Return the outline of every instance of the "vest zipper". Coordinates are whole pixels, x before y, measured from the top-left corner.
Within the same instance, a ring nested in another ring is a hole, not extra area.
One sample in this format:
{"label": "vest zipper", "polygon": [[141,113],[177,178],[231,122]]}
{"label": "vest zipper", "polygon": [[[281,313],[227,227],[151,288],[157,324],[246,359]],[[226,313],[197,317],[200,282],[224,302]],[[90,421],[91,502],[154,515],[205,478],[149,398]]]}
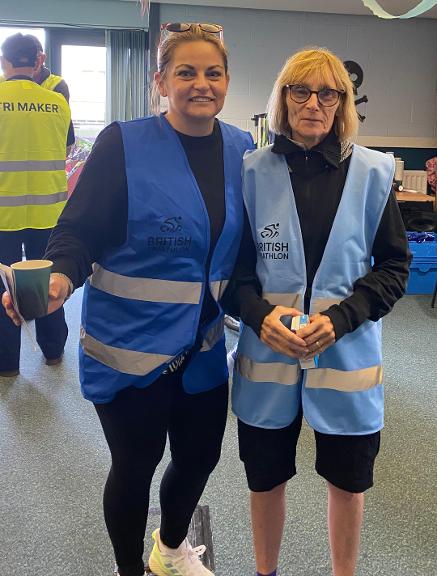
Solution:
{"label": "vest zipper", "polygon": [[[310,305],[311,301],[312,293],[312,285],[310,288],[308,285],[308,277],[306,273],[306,286],[302,305],[303,303],[304,313],[309,314]],[[308,176],[309,170],[308,166],[309,160],[309,155],[307,151],[305,153],[305,170],[306,176]],[[310,189],[309,179],[306,177],[305,182],[306,191],[305,191],[307,197]],[[304,256],[305,268],[307,266],[306,262],[306,258]]]}

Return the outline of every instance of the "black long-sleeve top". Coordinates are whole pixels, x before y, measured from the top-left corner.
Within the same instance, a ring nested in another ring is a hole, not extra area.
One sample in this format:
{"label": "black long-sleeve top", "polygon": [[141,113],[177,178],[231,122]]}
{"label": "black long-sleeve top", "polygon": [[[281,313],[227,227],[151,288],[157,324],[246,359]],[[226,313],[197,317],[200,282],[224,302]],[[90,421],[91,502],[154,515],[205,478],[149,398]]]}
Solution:
{"label": "black long-sleeve top", "polygon": [[[97,139],[84,167],[75,189],[68,201],[50,238],[45,257],[53,261],[53,271],[63,273],[70,278],[75,288],[81,286],[92,271],[92,264],[106,251],[120,246],[126,241],[127,233],[128,203],[128,192],[123,144],[119,124],[113,123],[102,131]],[[210,246],[206,267],[208,271],[212,253],[223,227],[225,216],[223,145],[219,124],[216,120],[212,135],[201,137],[193,137],[177,132],[200,190],[207,209],[210,223]],[[205,324],[216,315],[217,306],[209,291],[206,289],[200,317],[199,325]]]}
{"label": "black long-sleeve top", "polygon": [[[303,239],[307,277],[307,285],[304,302],[304,312],[308,312],[313,280],[321,261],[342,194],[351,157],[343,153],[333,130],[320,144],[309,150],[283,136],[276,136],[271,153],[284,154],[288,165]],[[390,193],[373,245],[372,254],[374,261],[371,271],[355,282],[352,294],[340,303],[322,312],[331,319],[337,339],[354,330],[367,319],[375,321],[387,314],[396,302],[404,293],[408,275],[410,256],[404,227],[394,193]],[[264,318],[275,308],[261,297],[261,287],[256,274],[256,250],[246,214],[244,233],[234,275],[226,295],[226,306],[229,312],[239,317],[259,335]]]}

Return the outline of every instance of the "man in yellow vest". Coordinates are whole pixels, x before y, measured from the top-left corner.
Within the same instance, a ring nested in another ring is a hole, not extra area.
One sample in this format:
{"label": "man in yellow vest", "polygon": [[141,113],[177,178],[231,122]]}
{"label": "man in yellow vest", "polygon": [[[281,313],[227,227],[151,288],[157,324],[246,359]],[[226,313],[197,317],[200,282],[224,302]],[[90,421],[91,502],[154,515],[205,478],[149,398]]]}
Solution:
{"label": "man in yellow vest", "polygon": [[34,81],[45,88],[62,94],[69,103],[69,89],[67,84],[62,77],[51,73],[51,71],[45,66],[46,56],[43,50],[43,48],[37,36],[29,35],[35,42],[37,49],[37,61],[33,77]]}
{"label": "man in yellow vest", "polygon": [[[37,61],[33,76],[33,80],[38,84],[47,89],[52,90],[63,95],[67,102],[69,102],[70,96],[68,85],[64,79],[60,76],[53,74],[50,69],[45,66],[46,56],[43,50],[43,48],[38,38],[32,35],[27,35],[33,39],[37,48]],[[67,141],[68,151],[70,146],[75,143],[75,137],[73,124],[71,121]]]}
{"label": "man in yellow vest", "polygon": [[[70,95],[68,86],[65,80],[60,76],[51,73],[50,69],[45,66],[46,56],[40,41],[36,36],[28,34],[26,36],[34,41],[37,49],[37,59],[32,78],[38,84],[44,88],[62,94],[69,104]],[[73,123],[71,120],[67,140],[67,156],[71,147],[75,141],[75,136]],[[5,77],[0,75],[0,83],[5,81]]]}
{"label": "man in yellow vest", "polygon": [[[23,245],[27,259],[39,259],[43,257],[49,236],[67,200],[67,185],[65,165],[68,128],[71,120],[70,109],[64,97],[40,86],[31,79],[37,62],[37,48],[32,38],[19,33],[6,39],[2,46],[1,66],[6,80],[0,84],[0,262],[7,265],[22,259]],[[61,362],[68,330],[65,321],[64,312],[61,310],[35,321],[37,341],[49,366]],[[20,340],[20,330],[10,322],[2,309],[0,313],[0,376],[16,376],[19,372]]]}

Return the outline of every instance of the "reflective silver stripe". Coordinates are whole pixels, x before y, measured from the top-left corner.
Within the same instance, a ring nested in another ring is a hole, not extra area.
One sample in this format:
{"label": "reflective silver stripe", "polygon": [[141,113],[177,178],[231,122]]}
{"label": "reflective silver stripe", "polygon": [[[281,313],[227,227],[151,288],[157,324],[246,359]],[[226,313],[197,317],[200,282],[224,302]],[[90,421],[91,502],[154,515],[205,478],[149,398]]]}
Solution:
{"label": "reflective silver stripe", "polygon": [[229,282],[229,280],[222,280],[220,281],[215,281],[210,283],[210,287],[211,293],[214,299],[217,301],[222,297],[225,290]]}
{"label": "reflective silver stripe", "polygon": [[200,351],[205,352],[212,349],[223,336],[224,334],[224,317],[213,326],[212,326],[208,332],[205,336]]}
{"label": "reflective silver stripe", "polygon": [[142,278],[125,276],[107,270],[96,263],[93,268],[93,273],[90,278],[91,285],[105,292],[119,297],[142,301],[159,302],[189,304],[198,304],[200,301],[202,286],[201,282],[191,282],[173,281],[149,278]]}
{"label": "reflective silver stripe", "polygon": [[326,388],[346,392],[354,392],[367,390],[377,385],[382,383],[383,371],[382,366],[375,366],[367,368],[349,371],[345,371],[328,368],[315,369],[307,370],[305,387],[309,388]]}
{"label": "reflective silver stripe", "polygon": [[300,294],[294,293],[263,293],[263,298],[267,300],[271,305],[278,306],[278,305],[295,308],[299,309],[301,300]]}
{"label": "reflective silver stripe", "polygon": [[7,172],[21,172],[44,171],[56,171],[65,170],[65,160],[34,160],[30,161],[6,161],[0,162],[0,171]]}
{"label": "reflective silver stripe", "polygon": [[104,344],[93,337],[86,333],[83,327],[80,328],[80,340],[84,353],[107,366],[124,373],[141,376],[149,373],[159,366],[170,361],[174,357],[166,355],[147,353],[123,349]]}
{"label": "reflective silver stripe", "polygon": [[298,364],[292,365],[280,362],[266,363],[262,363],[256,362],[245,356],[237,356],[235,363],[235,367],[242,377],[254,382],[274,382],[286,385],[295,385],[298,381],[300,373],[300,368]]}
{"label": "reflective silver stripe", "polygon": [[330,306],[338,304],[343,300],[339,298],[335,299],[336,298],[316,298],[311,301],[311,313],[318,313],[322,311],[327,310]]}
{"label": "reflective silver stripe", "polygon": [[30,194],[19,196],[0,196],[0,207],[10,207],[40,205],[49,205],[59,203],[67,200],[67,191],[50,194],[38,195],[30,195]]}

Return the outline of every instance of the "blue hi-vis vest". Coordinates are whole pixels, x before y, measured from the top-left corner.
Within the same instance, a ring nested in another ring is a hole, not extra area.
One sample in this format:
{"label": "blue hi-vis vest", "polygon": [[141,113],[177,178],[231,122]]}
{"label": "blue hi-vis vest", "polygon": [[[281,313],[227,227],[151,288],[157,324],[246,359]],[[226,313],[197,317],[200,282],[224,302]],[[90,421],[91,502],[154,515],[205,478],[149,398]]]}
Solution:
{"label": "blue hi-vis vest", "polygon": [[[93,272],[85,286],[83,301],[80,356],[80,374],[83,396],[96,403],[110,402],[117,392],[129,386],[144,387],[153,382],[175,358],[194,347],[203,299],[208,284],[214,300],[219,300],[229,280],[236,258],[242,233],[243,205],[241,190],[241,170],[244,151],[253,147],[251,135],[220,121],[223,144],[226,212],[224,226],[212,255],[209,272],[205,269],[210,243],[210,222],[202,196],[179,138],[163,115],[120,123],[124,148],[128,193],[128,218],[127,239],[124,245],[109,252],[94,264]],[[210,389],[228,380],[224,339],[223,314],[219,306],[218,317],[201,330],[203,341],[185,368],[183,382],[186,392],[195,393]]]}
{"label": "blue hi-vis vest", "polygon": [[[262,343],[250,327],[244,325],[239,341],[233,381],[233,410],[240,419],[250,425],[266,428],[279,428],[288,426],[297,415],[302,404],[306,421],[317,431],[330,434],[369,434],[383,427],[383,399],[380,322],[365,321],[357,330],[344,336],[319,356],[318,368],[301,370],[297,360],[275,352]],[[263,297],[273,305],[282,305],[302,310],[306,286],[306,270],[302,234],[285,156],[272,153],[270,146],[247,154],[244,161],[243,174],[243,194],[257,250],[257,273],[263,289]],[[340,302],[351,295],[355,281],[370,271],[373,242],[391,189],[394,167],[392,159],[384,154],[354,145],[343,193],[321,263],[313,281],[310,313],[316,313]]]}

